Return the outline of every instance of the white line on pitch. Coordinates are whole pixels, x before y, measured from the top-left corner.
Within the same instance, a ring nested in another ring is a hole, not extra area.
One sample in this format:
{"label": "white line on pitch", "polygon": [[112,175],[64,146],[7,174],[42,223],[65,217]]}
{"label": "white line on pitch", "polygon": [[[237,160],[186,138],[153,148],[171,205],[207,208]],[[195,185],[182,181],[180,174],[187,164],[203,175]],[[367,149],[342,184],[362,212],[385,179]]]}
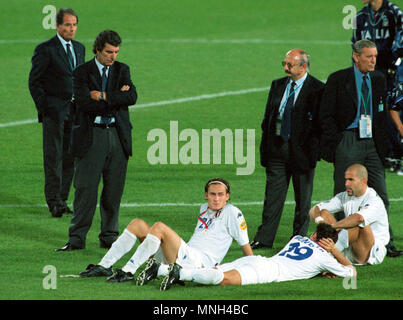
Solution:
{"label": "white line on pitch", "polygon": [[[344,40],[326,40],[282,39],[263,39],[259,38],[251,39],[217,39],[195,38],[172,38],[170,39],[124,39],[125,43],[129,42],[134,43],[171,43],[176,44],[180,43],[187,44],[305,44],[328,45],[348,45],[352,43]],[[0,39],[0,45],[5,44],[38,44],[48,39]],[[94,39],[77,39],[80,41],[86,43],[93,43]]]}
{"label": "white line on pitch", "polygon": [[155,102],[144,104],[135,105],[128,107],[132,110],[143,108],[166,105],[182,103],[194,101],[198,101],[207,99],[211,99],[221,97],[236,95],[248,94],[249,93],[265,91],[269,89],[269,87],[264,87],[262,88],[254,88],[235,91],[227,91],[219,93],[211,94],[205,94],[197,96],[181,98],[178,99],[168,100],[157,102]]}
{"label": "white line on pitch", "polygon": [[[200,206],[204,203],[182,203],[184,202],[173,203],[167,202],[169,203],[121,203],[121,207],[127,208],[134,207],[170,207],[174,206],[181,207],[195,207]],[[47,204],[0,204],[0,208],[22,208],[43,207],[47,207]],[[252,201],[248,202],[229,202],[236,206],[248,206],[263,205],[263,201]],[[403,202],[403,197],[400,198],[394,198],[388,200],[391,202]],[[295,201],[285,201],[285,205],[291,205],[295,204]],[[325,200],[312,200],[312,204],[319,203]]]}
{"label": "white line on pitch", "polygon": [[[197,96],[181,98],[161,101],[142,104],[134,105],[129,107],[131,111],[143,108],[153,107],[167,105],[183,103],[187,102],[198,101],[207,99],[211,99],[228,96],[237,95],[247,94],[249,93],[265,91],[269,89],[269,87],[264,87],[262,88],[253,88],[234,91],[226,91],[218,93],[210,94],[205,94]],[[37,119],[31,119],[29,120],[18,121],[0,124],[0,128],[10,127],[22,125],[29,124],[37,122]]]}

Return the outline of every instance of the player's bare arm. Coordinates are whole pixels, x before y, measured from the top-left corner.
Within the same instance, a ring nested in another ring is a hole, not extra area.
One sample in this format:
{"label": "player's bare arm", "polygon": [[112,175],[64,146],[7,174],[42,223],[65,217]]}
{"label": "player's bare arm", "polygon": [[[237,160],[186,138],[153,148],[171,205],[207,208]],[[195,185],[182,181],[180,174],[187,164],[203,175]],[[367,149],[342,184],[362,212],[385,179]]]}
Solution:
{"label": "player's bare arm", "polygon": [[333,216],[328,210],[324,209],[320,210],[318,206],[314,206],[314,207],[310,209],[309,213],[311,220],[312,221],[318,223],[323,222],[325,223],[332,224],[336,222],[336,220]]}
{"label": "player's bare arm", "polygon": [[343,229],[347,229],[356,227],[363,222],[364,222],[364,219],[362,215],[358,213],[355,213],[343,219],[332,224],[331,224],[334,228],[338,229],[342,228]]}
{"label": "player's bare arm", "polygon": [[243,251],[244,256],[249,256],[253,255],[253,252],[249,243],[245,244],[247,245],[241,246],[242,253]]}
{"label": "player's bare arm", "polygon": [[[327,251],[331,253],[339,263],[345,266],[352,268],[354,271],[354,275],[355,277],[357,273],[355,268],[345,256],[336,248],[334,243],[332,239],[328,238],[322,238],[319,242],[320,246],[322,247]],[[336,277],[335,275],[328,273],[324,274],[328,277]]]}

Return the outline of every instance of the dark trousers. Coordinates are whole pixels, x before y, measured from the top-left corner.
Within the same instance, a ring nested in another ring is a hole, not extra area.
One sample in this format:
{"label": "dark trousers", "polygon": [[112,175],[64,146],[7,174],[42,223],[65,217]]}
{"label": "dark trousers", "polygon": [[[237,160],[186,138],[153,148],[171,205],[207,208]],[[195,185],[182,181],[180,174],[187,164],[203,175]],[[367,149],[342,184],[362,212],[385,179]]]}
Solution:
{"label": "dark trousers", "polygon": [[45,184],[44,189],[46,201],[50,209],[61,202],[67,200],[71,186],[74,173],[74,158],[68,151],[70,137],[72,126],[72,121],[68,119],[64,121],[56,121],[44,115],[42,124],[43,130],[43,156],[44,162]]}
{"label": "dark trousers", "polygon": [[[389,202],[387,192],[385,176],[385,170],[383,165],[376,150],[374,143],[372,139],[359,139],[357,130],[351,131],[347,130],[343,132],[343,137],[336,149],[334,167],[334,195],[341,192],[345,191],[345,181],[344,174],[346,170],[350,165],[358,163],[364,165],[368,172],[368,185],[376,191],[383,201],[387,212],[389,208]],[[393,234],[389,225],[390,238],[390,242],[393,243]]]}
{"label": "dark trousers", "polygon": [[74,211],[70,225],[69,232],[69,242],[75,246],[85,248],[86,236],[91,226],[94,214],[97,206],[98,192],[98,187],[102,177],[103,185],[100,201],[101,227],[99,238],[101,245],[109,246],[116,240],[119,233],[118,226],[118,217],[121,199],[124,187],[128,160],[124,152],[115,127],[107,129],[93,127],[93,143],[86,155],[82,158],[76,160],[76,169],[74,181],[75,192],[74,203]]}
{"label": "dark trousers", "polygon": [[309,224],[309,211],[311,207],[311,200],[313,188],[314,173],[314,169],[302,174],[293,172],[289,162],[289,147],[288,143],[282,143],[278,140],[278,142],[270,148],[271,157],[266,170],[266,185],[265,196],[262,215],[262,222],[254,239],[268,247],[272,247],[280,221],[289,186],[290,178],[292,180],[296,205],[294,215],[293,228],[293,232],[292,236],[297,235],[305,236],[308,230]]}

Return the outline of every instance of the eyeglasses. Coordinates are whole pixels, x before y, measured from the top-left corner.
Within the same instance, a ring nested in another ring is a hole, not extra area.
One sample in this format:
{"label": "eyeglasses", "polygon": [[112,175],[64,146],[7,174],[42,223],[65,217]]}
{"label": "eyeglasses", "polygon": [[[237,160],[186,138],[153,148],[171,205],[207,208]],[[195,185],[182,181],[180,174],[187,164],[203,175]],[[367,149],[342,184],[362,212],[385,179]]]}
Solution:
{"label": "eyeglasses", "polygon": [[281,63],[283,67],[287,66],[288,69],[292,69],[291,68],[298,65],[298,63],[296,64],[286,63],[288,62],[282,61],[282,63]]}

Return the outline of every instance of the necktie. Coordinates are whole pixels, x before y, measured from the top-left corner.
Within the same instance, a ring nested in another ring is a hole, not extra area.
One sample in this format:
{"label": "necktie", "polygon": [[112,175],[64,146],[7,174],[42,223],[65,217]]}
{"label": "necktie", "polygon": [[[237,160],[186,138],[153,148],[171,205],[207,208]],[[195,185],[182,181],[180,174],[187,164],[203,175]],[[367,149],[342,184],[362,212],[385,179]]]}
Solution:
{"label": "necktie", "polygon": [[[102,72],[102,92],[104,92],[106,91],[107,81],[107,74],[106,76],[107,67],[103,67]],[[101,122],[104,124],[110,124],[111,120],[111,118],[107,116],[101,116]]]}
{"label": "necktie", "polygon": [[370,109],[369,111],[370,106],[369,95],[369,90],[366,79],[367,79],[367,75],[363,76],[363,80],[361,90],[361,97],[360,110],[360,114],[365,114],[363,115],[370,114]]}
{"label": "necktie", "polygon": [[291,115],[292,109],[294,105],[294,99],[295,97],[294,92],[294,88],[296,84],[297,83],[293,82],[292,81],[291,86],[284,111],[282,119],[280,134],[283,140],[286,142],[289,140],[291,129]]}
{"label": "necktie", "polygon": [[74,69],[75,68],[74,63],[74,61],[72,53],[70,49],[70,44],[66,44],[67,50],[67,55],[69,63],[72,69]]}
{"label": "necktie", "polygon": [[107,72],[107,67],[103,67],[102,72],[102,92],[105,92],[106,91],[107,79],[106,70]]}

